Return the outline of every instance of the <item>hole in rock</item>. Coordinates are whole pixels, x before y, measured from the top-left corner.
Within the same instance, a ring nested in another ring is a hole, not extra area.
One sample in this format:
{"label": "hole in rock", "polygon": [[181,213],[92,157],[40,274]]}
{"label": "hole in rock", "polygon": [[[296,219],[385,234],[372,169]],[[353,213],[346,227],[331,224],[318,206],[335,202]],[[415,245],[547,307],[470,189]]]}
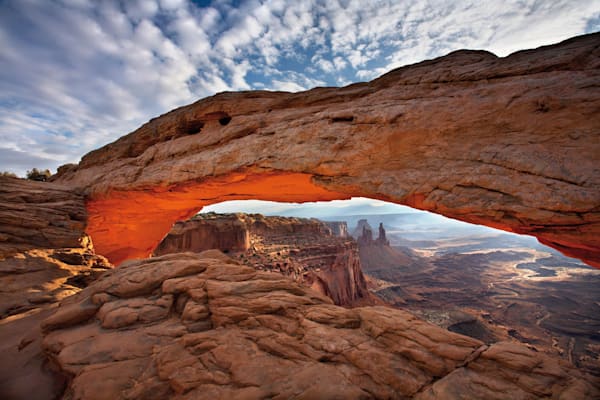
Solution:
{"label": "hole in rock", "polygon": [[216,112],[212,112],[204,115],[202,118],[205,121],[212,121],[216,120],[220,123],[219,124],[223,126],[228,125],[232,118],[228,113],[222,111],[218,111]]}
{"label": "hole in rock", "polygon": [[181,128],[184,135],[192,135],[196,134],[200,132],[204,126],[204,122],[200,121],[186,121]]}
{"label": "hole in rock", "polygon": [[230,122],[232,118],[230,116],[226,116],[219,119],[219,123],[223,126],[226,126]]}
{"label": "hole in rock", "polygon": [[223,202],[205,207],[189,223],[176,223],[155,250],[156,255],[182,251],[200,251],[210,248],[219,248],[238,261],[259,270],[283,274],[332,298],[335,303],[350,306],[369,304],[385,304],[407,310],[428,321],[452,331],[474,337],[487,343],[505,340],[522,342],[538,351],[556,354],[570,360],[584,371],[599,375],[600,339],[597,335],[600,291],[600,271],[539,243],[535,238],[453,220],[439,215],[373,199],[354,198],[301,204],[252,200]]}
{"label": "hole in rock", "polygon": [[354,120],[354,116],[347,115],[349,116],[343,115],[345,116],[339,116],[333,117],[331,118],[331,122],[335,123],[340,122],[353,122]]}

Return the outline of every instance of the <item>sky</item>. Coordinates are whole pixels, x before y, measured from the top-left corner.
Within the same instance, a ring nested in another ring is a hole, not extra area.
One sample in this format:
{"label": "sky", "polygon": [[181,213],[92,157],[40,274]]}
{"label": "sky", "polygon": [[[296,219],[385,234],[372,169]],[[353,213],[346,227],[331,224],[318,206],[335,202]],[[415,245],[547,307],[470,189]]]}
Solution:
{"label": "sky", "polygon": [[349,200],[340,200],[300,203],[290,203],[255,200],[240,200],[228,201],[204,207],[200,213],[214,212],[221,213],[239,212],[252,213],[261,213],[265,215],[293,216],[329,219],[339,216],[348,215],[402,214],[415,213],[423,212],[409,207],[373,199],[359,197],[355,197]]}
{"label": "sky", "polygon": [[401,0],[236,0],[196,1],[174,0],[112,1],[100,0],[0,0],[0,171],[12,171],[23,177],[25,171],[34,167],[55,171],[59,165],[78,161],[85,153],[115,140],[152,118],[175,108],[219,92],[257,89],[299,91],[318,86],[339,86],[372,79],[393,68],[440,56],[461,48],[489,50],[501,57],[518,50],[559,42],[573,36],[600,30],[600,0],[505,0],[501,1]]}

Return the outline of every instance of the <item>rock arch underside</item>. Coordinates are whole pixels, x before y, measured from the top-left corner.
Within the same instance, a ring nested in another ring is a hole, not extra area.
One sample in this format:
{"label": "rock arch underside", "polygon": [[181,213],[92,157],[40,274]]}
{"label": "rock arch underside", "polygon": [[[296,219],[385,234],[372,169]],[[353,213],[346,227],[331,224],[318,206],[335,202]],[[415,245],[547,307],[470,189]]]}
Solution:
{"label": "rock arch underside", "polygon": [[79,164],[61,167],[54,181],[83,189],[87,199],[88,228],[97,250],[116,264],[128,258],[147,257],[176,220],[191,217],[205,205],[233,199],[259,199],[297,202],[342,199],[358,196],[380,199],[438,213],[452,218],[533,236],[566,254],[600,268],[600,34],[591,34],[534,50],[520,51],[502,59],[484,51],[457,51],[446,56],[395,70],[373,81],[340,88],[318,88],[299,93],[257,91],[220,94],[177,109],[152,120],[130,134],[84,156]]}

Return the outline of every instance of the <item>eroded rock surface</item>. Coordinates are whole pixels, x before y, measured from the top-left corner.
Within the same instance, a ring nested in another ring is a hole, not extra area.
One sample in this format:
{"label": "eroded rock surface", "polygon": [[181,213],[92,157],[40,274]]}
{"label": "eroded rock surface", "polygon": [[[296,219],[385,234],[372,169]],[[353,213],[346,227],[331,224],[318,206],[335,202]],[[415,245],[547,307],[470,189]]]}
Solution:
{"label": "eroded rock surface", "polygon": [[358,305],[379,304],[378,299],[369,293],[362,269],[356,242],[347,236],[342,237],[338,234],[345,234],[345,223],[335,223],[336,235],[328,224],[316,219],[290,217],[268,216],[257,214],[232,213],[228,214],[207,213],[198,215],[186,221],[178,221],[153,252],[154,256],[187,251],[198,252],[210,249],[220,249],[239,261],[256,269],[277,272],[314,289],[332,299],[335,304],[349,306]]}
{"label": "eroded rock surface", "polygon": [[598,389],[566,363],[531,351],[519,345],[502,343],[487,347],[477,340],[449,332],[424,322],[406,312],[386,307],[343,308],[331,304],[331,300],[278,274],[258,271],[238,263],[214,250],[199,254],[183,253],[125,263],[79,293],[63,301],[57,312],[42,323],[45,334],[42,347],[69,381],[65,399],[181,399],[338,398],[342,399],[395,398],[436,398],[443,389],[443,398],[498,398],[502,393],[521,399],[554,398],[591,398],[598,395]]}
{"label": "eroded rock surface", "polygon": [[0,259],[27,250],[45,248],[76,248],[89,245],[89,238],[85,233],[87,215],[83,194],[73,190],[73,188],[53,183],[27,180],[0,176]]}
{"label": "eroded rock surface", "polygon": [[38,182],[4,177],[0,177],[0,354],[0,399],[36,399],[45,400],[57,398],[64,389],[64,379],[53,372],[41,351],[41,338],[39,325],[57,305],[59,301],[78,292],[112,266],[104,257],[95,254],[89,237],[85,234],[86,212],[83,196],[63,186],[47,182]]}
{"label": "eroded rock surface", "polygon": [[66,187],[48,182],[41,182],[5,177],[0,177],[0,319],[54,303],[78,291],[106,269],[112,267],[104,257],[95,254],[91,241],[85,231],[87,215],[83,196]]}
{"label": "eroded rock surface", "polygon": [[311,201],[361,196],[388,200],[470,222],[537,236],[541,242],[600,267],[600,164],[600,34],[595,33],[534,50],[520,51],[502,59],[483,51],[458,51],[437,59],[399,68],[373,81],[340,88],[318,88],[302,93],[264,92],[222,93],[167,113],[117,141],[86,155],[79,165],[61,168],[56,181],[87,189],[89,196],[90,234],[98,244],[98,250],[114,262],[148,255],[176,220],[190,218],[201,206],[225,200],[251,198],[284,201]]}

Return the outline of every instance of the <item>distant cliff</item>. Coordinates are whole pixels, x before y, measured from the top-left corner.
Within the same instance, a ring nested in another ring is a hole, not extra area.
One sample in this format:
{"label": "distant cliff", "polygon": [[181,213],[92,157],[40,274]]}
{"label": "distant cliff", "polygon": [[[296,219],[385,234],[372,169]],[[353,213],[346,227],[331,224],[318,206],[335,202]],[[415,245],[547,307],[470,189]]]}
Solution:
{"label": "distant cliff", "polygon": [[348,234],[346,222],[337,222],[325,223],[316,219],[285,217],[268,217],[258,214],[224,214],[208,213],[198,215],[187,221],[178,221],[153,252],[154,256],[187,251],[199,252],[210,249],[219,249],[244,263],[257,269],[279,272],[315,289],[331,298],[338,305],[370,304],[375,299],[369,294],[362,270],[357,244]]}
{"label": "distant cliff", "polygon": [[347,224],[345,221],[324,221],[325,224],[331,229],[333,234],[339,237],[346,238],[346,237],[350,237]]}

